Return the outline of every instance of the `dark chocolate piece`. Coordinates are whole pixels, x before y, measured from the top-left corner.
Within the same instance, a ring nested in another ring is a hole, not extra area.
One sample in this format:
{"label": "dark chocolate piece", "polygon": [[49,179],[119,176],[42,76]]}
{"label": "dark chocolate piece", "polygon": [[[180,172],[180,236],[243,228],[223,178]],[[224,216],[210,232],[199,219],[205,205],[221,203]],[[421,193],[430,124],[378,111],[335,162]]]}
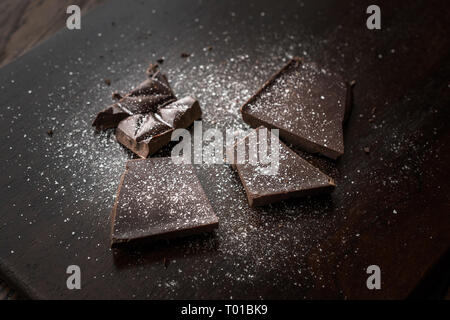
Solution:
{"label": "dark chocolate piece", "polygon": [[143,114],[151,112],[155,112],[161,107],[171,102],[175,101],[174,97],[162,94],[151,94],[147,95],[134,96],[128,95],[122,98],[116,105],[130,115]]}
{"label": "dark chocolate piece", "polygon": [[116,131],[116,136],[117,140],[140,157],[145,158],[153,154],[171,141],[171,135],[174,129],[189,127],[194,121],[200,118],[202,114],[199,103],[191,97],[186,97],[163,107],[159,109],[157,113],[150,112],[146,114],[140,114],[131,116],[120,122]]}
{"label": "dark chocolate piece", "polygon": [[112,93],[112,99],[117,100],[118,100],[122,99],[122,95],[118,92],[116,91]]}
{"label": "dark chocolate piece", "polygon": [[232,150],[228,150],[228,152],[234,152],[234,157],[229,155],[227,159],[237,159],[237,151],[240,145],[244,144],[242,150],[249,150],[249,142],[253,139],[259,143],[259,137],[258,132],[261,130],[267,130],[268,150],[270,150],[272,138],[279,144],[278,168],[275,174],[270,174],[270,165],[262,163],[259,158],[255,164],[251,163],[247,154],[243,163],[231,163],[237,171],[246,193],[250,207],[261,206],[280,201],[293,198],[324,193],[329,193],[334,190],[335,186],[334,180],[325,174],[305,160],[281,142],[276,136],[272,135],[268,129],[260,126],[258,129],[252,130],[250,134],[243,139],[237,142]]}
{"label": "dark chocolate piece", "polygon": [[258,92],[245,103],[241,110],[244,121],[253,127],[265,126],[269,128],[276,128],[280,130],[280,137],[286,141],[309,152],[321,154],[332,159],[336,159],[344,153],[343,132],[343,123],[350,101],[347,101],[347,87],[344,81],[339,76],[318,68],[313,64],[303,64],[299,58],[294,58],[268,81]]}
{"label": "dark chocolate piece", "polygon": [[173,129],[169,126],[156,118],[154,113],[150,113],[145,115],[140,114],[131,116],[120,122],[116,130],[116,140],[141,157],[146,158],[151,155],[170,142]]}
{"label": "dark chocolate piece", "polygon": [[140,84],[139,86],[123,97],[116,103],[101,111],[97,116],[93,123],[97,130],[105,130],[111,128],[116,128],[120,121],[132,115],[143,114],[151,112],[155,112],[160,108],[176,100],[176,98],[165,76],[159,72],[155,72],[151,77]]}
{"label": "dark chocolate piece", "polygon": [[150,63],[146,71],[147,76],[150,77],[157,72],[158,72],[158,70],[159,66],[156,64]]}
{"label": "dark chocolate piece", "polygon": [[167,239],[206,232],[210,232],[218,227],[218,220],[191,165],[173,163],[171,158],[154,158],[143,160],[132,160],[127,163],[126,170],[122,176],[112,213],[112,239],[111,246],[116,247],[129,243],[135,243],[139,241],[148,241],[160,239]]}
{"label": "dark chocolate piece", "polygon": [[107,130],[108,129],[117,127],[117,125],[124,119],[131,115],[118,106],[118,104],[114,104],[99,112],[96,117],[92,125],[99,131]]}
{"label": "dark chocolate piece", "polygon": [[157,72],[149,78],[144,81],[136,88],[131,91],[129,95],[132,96],[142,96],[154,94],[158,94],[170,96],[174,97],[174,94],[167,79],[167,77],[159,72]]}
{"label": "dark chocolate piece", "polygon": [[174,128],[186,128],[190,126],[193,122],[201,117],[202,112],[199,104],[196,100],[191,97],[185,97],[164,107],[159,109],[158,113],[165,122]]}

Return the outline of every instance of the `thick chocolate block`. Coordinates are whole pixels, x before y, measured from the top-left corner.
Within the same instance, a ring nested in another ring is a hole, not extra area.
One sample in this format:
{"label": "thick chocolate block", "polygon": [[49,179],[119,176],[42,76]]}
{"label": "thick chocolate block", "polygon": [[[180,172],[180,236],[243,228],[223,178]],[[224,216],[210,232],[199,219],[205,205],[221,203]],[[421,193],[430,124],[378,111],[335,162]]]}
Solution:
{"label": "thick chocolate block", "polygon": [[234,156],[228,154],[228,159],[237,159],[237,151],[243,143],[242,150],[249,150],[249,142],[253,139],[259,143],[258,132],[261,130],[267,130],[268,150],[271,148],[271,138],[274,137],[274,142],[279,144],[279,165],[276,174],[270,174],[270,166],[261,162],[259,157],[257,163],[252,164],[246,151],[243,163],[232,163],[233,168],[237,170],[241,181],[245,189],[250,207],[261,206],[288,199],[293,198],[324,193],[329,193],[334,190],[335,186],[334,180],[325,174],[305,160],[285,145],[275,136],[273,136],[267,128],[261,127],[252,131],[243,139],[237,142],[232,150],[227,150],[228,152],[234,152]]}
{"label": "thick chocolate block", "polygon": [[211,231],[218,227],[218,220],[191,165],[173,163],[170,157],[165,158],[154,158],[142,160],[132,160],[127,163],[125,172],[122,176],[112,213],[112,239],[111,246],[116,247],[129,243],[161,239],[167,239]]}
{"label": "thick chocolate block", "polygon": [[343,122],[350,103],[347,98],[347,91],[348,87],[341,77],[319,68],[313,64],[305,64],[298,58],[294,58],[268,81],[264,84],[262,88],[241,107],[241,111],[244,121],[253,127],[263,126],[280,129],[280,138],[311,153],[319,153],[329,158],[336,159],[344,153],[343,132]]}
{"label": "thick chocolate block", "polygon": [[158,109],[176,100],[176,98],[165,76],[158,71],[153,74],[136,88],[123,97],[116,103],[99,112],[92,125],[98,130],[105,130],[111,128],[116,128],[122,120],[130,116],[138,114],[145,114],[151,112],[157,112]]}
{"label": "thick chocolate block", "polygon": [[172,132],[176,129],[189,127],[193,122],[201,117],[202,113],[198,101],[191,97],[186,97],[161,108],[155,113],[151,112],[144,114],[133,115],[120,122],[116,131],[116,137],[119,142],[141,157],[146,158],[151,155],[170,142]]}
{"label": "thick chocolate block", "polygon": [[145,158],[159,150],[162,147],[170,142],[173,129],[171,127],[157,119],[153,113],[150,113],[146,115],[137,114],[127,118],[121,122],[116,130],[116,140],[141,157]]}

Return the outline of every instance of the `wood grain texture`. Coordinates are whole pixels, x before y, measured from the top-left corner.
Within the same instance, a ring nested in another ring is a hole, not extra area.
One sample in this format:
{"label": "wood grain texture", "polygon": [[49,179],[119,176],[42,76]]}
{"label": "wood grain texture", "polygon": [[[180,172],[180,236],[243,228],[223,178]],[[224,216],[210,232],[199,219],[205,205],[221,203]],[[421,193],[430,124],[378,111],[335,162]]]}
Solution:
{"label": "wood grain texture", "polygon": [[[367,1],[303,1],[304,5],[286,0],[276,7],[273,1],[217,1],[202,5],[194,1],[152,2],[114,0],[88,17],[86,29],[79,33],[63,32],[0,71],[2,104],[7,106],[0,116],[0,154],[6,155],[1,164],[9,176],[1,176],[0,227],[0,270],[30,298],[267,298],[400,299],[409,297],[434,270],[450,270],[436,267],[449,250],[450,173],[448,169],[450,136],[450,92],[448,86],[450,71],[449,7],[446,1],[382,1],[383,27],[382,31],[368,31],[365,26]],[[282,66],[287,54],[303,56],[327,68],[336,68],[349,80],[356,80],[353,110],[345,129],[345,154],[334,164],[318,157],[307,156],[309,160],[335,179],[338,186],[331,196],[297,200],[263,208],[249,209],[240,181],[229,168],[206,168],[196,172],[222,224],[212,239],[191,239],[138,250],[109,251],[109,216],[117,183],[129,156],[105,135],[94,138],[90,126],[93,117],[110,99],[110,90],[124,90],[139,81],[149,60],[165,56],[164,69],[168,70],[179,91],[200,94],[205,117],[204,128],[227,125],[222,117],[218,122],[207,121],[222,109],[215,91],[237,87],[251,94],[273,73]],[[77,263],[83,270],[83,290],[67,291],[65,267]],[[382,290],[373,291],[366,288],[366,267],[372,264],[380,265],[382,272]],[[52,139],[44,134],[49,126],[56,126]],[[101,80],[110,76],[114,84],[107,88]],[[179,58],[181,51],[194,53],[190,59]],[[214,49],[208,54],[202,49],[212,44]],[[34,79],[39,76],[46,78],[37,85]],[[12,139],[27,134],[25,141]],[[268,67],[267,60],[276,61]]]}
{"label": "wood grain texture", "polygon": [[[16,59],[29,50],[46,39],[65,26],[65,22],[67,18],[66,9],[68,5],[74,4],[79,5],[82,10],[82,15],[90,9],[107,0],[4,0],[0,2],[0,67],[1,67]],[[8,299],[10,300],[18,298],[17,293],[4,282],[0,280],[0,300]]]}
{"label": "wood grain texture", "polygon": [[79,5],[83,14],[95,6],[107,0],[4,0],[0,2],[0,67],[15,59],[65,26],[67,16],[66,11],[67,5]]}

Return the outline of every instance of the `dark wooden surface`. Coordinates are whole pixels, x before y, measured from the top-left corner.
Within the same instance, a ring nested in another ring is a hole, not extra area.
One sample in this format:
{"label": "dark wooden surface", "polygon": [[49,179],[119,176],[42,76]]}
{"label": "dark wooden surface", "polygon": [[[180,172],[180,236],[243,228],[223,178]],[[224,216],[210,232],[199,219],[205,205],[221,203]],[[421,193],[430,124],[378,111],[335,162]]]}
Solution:
{"label": "dark wooden surface", "polygon": [[4,0],[0,2],[0,66],[5,65],[23,54],[62,28],[65,24],[67,18],[66,9],[69,5],[79,5],[83,14],[96,5],[105,1],[105,0],[23,0]]}
{"label": "dark wooden surface", "polygon": [[[5,65],[16,59],[35,46],[45,40],[65,26],[67,17],[66,10],[67,6],[74,4],[79,5],[84,15],[88,10],[105,1],[106,0],[43,0],[39,1],[27,0],[3,0],[0,4],[0,67]],[[16,299],[18,294],[0,279],[0,299]],[[48,15],[53,18],[47,19]]]}
{"label": "dark wooden surface", "polygon": [[[449,7],[445,1],[387,1],[378,3],[382,9],[382,31],[368,31],[365,26],[367,1],[293,1],[223,2],[205,3],[181,1],[168,2],[112,1],[87,15],[81,32],[63,31],[42,45],[0,70],[1,104],[0,151],[2,155],[0,238],[0,272],[26,296],[33,298],[396,298],[429,296],[433,288],[444,298],[448,288],[449,212],[449,132],[450,72]],[[107,135],[93,136],[88,125],[96,111],[109,102],[111,89],[125,90],[140,80],[147,62],[165,56],[164,64],[177,93],[193,92],[200,100],[205,113],[204,127],[244,126],[238,119],[238,106],[287,60],[287,55],[298,55],[340,72],[349,80],[356,80],[353,111],[346,127],[344,156],[335,163],[319,157],[305,156],[336,180],[338,188],[331,196],[292,201],[262,209],[249,209],[237,176],[226,166],[199,167],[197,173],[221,222],[220,228],[212,238],[193,238],[137,250],[109,251],[109,215],[116,186],[125,162],[130,156]],[[70,263],[80,265],[82,272],[82,291],[67,291],[65,270]],[[382,290],[372,291],[366,289],[366,267],[373,264],[380,265],[382,273]],[[194,53],[190,59],[180,59],[180,52]],[[104,86],[105,77],[113,80],[112,88]],[[49,128],[54,128],[53,138],[45,135]]]}

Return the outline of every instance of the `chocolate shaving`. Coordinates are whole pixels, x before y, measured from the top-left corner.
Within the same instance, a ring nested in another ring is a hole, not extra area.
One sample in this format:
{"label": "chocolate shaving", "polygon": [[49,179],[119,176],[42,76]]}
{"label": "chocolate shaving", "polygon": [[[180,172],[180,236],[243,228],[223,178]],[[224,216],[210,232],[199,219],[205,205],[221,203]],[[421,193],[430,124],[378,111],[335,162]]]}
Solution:
{"label": "chocolate shaving", "polygon": [[120,93],[116,91],[117,92],[113,92],[112,95],[112,99],[115,100],[119,100],[123,98],[121,94]]}

